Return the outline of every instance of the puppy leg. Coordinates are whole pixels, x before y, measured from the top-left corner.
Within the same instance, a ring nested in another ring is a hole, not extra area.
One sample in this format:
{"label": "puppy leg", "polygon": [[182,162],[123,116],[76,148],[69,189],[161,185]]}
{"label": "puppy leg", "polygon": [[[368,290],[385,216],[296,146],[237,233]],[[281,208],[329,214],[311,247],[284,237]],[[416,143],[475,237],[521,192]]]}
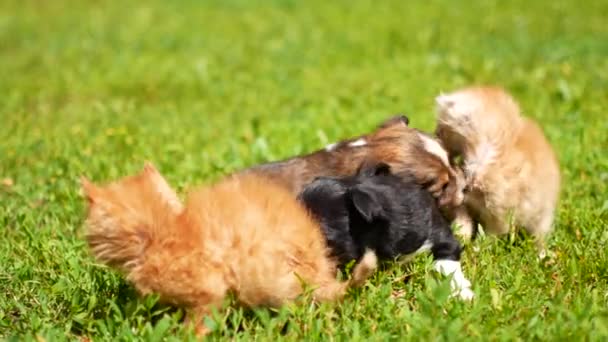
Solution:
{"label": "puppy leg", "polygon": [[473,237],[475,232],[476,227],[474,219],[471,216],[465,206],[461,206],[456,208],[453,215],[454,215],[453,224],[456,225],[456,234],[466,241],[470,241]]}
{"label": "puppy leg", "polygon": [[350,280],[348,286],[351,287],[358,287],[362,286],[369,277],[373,274],[377,267],[378,262],[376,253],[367,248],[363,256],[355,266]]}
{"label": "puppy leg", "polygon": [[474,297],[474,293],[471,288],[471,284],[469,280],[465,277],[461,267],[460,261],[445,259],[441,260],[437,260],[434,265],[435,270],[445,276],[452,276],[451,284],[453,295],[457,295],[463,300],[472,300]]}
{"label": "puppy leg", "polygon": [[434,263],[434,269],[443,275],[452,277],[450,284],[454,295],[458,296],[464,300],[470,300],[474,298],[474,294],[472,290],[470,281],[465,277],[461,267],[460,258],[462,249],[460,244],[452,234],[448,226],[441,231],[437,232],[433,238],[431,251],[435,260]]}

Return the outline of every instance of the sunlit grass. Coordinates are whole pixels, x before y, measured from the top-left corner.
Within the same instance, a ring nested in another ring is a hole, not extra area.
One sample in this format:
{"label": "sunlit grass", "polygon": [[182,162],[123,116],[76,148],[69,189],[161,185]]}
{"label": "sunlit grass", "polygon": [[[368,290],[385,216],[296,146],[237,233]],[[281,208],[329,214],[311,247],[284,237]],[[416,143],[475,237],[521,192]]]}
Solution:
{"label": "sunlit grass", "polygon": [[606,1],[539,1],[425,1],[228,1],[124,2],[4,1],[0,10],[0,337],[56,339],[86,337],[102,339],[184,339],[188,334],[179,323],[183,312],[158,305],[155,298],[138,299],[121,277],[91,260],[82,237],[83,205],[76,180],[82,173],[95,180],[105,180],[137,171],[145,160],[152,160],[180,191],[249,165],[311,151],[337,139],[363,133],[393,113],[406,112],[413,126],[429,131],[434,127],[433,98],[437,93],[475,82],[505,85],[520,101],[526,114],[539,120],[560,157],[563,176],[563,189],[555,233],[549,241],[556,259],[540,264],[530,240],[484,238],[467,247],[464,263],[478,298],[470,305],[448,299],[448,284],[434,279],[429,258],[421,257],[409,269],[388,264],[364,289],[353,291],[339,307],[290,306],[277,310],[225,309],[209,322],[215,328],[212,339],[269,340],[458,340],[466,338],[490,340],[604,340],[608,338],[608,124],[608,33]]}

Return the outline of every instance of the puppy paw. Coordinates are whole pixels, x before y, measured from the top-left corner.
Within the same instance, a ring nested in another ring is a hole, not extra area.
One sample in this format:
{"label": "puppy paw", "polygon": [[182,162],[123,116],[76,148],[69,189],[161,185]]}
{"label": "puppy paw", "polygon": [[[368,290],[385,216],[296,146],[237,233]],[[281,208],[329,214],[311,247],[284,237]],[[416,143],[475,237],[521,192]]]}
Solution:
{"label": "puppy paw", "polygon": [[453,295],[460,297],[459,298],[462,300],[466,301],[470,301],[474,299],[474,293],[471,288],[463,288],[459,290]]}
{"label": "puppy paw", "polygon": [[474,295],[473,291],[471,289],[471,283],[464,275],[462,271],[461,266],[459,261],[449,260],[437,260],[434,266],[437,271],[447,276],[451,276],[452,278],[450,283],[452,290],[452,296],[457,296],[464,300],[469,300],[473,299]]}
{"label": "puppy paw", "polygon": [[552,260],[556,258],[556,253],[552,251],[545,249],[541,249],[538,253],[538,257],[539,261],[554,261]]}

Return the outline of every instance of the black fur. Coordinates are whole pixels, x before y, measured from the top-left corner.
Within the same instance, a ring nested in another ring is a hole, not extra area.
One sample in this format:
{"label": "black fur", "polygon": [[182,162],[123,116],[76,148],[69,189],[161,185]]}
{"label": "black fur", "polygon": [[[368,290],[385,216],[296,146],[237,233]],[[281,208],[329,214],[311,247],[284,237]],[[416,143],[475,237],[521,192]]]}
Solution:
{"label": "black fur", "polygon": [[431,251],[435,260],[447,259],[459,261],[462,248],[452,233],[450,226],[439,210],[433,197],[412,178],[394,176],[390,172],[388,165],[382,163],[373,165],[364,166],[353,177],[339,178],[320,177],[308,184],[300,194],[299,198],[319,222],[334,256],[342,266],[352,260],[357,260],[362,257],[367,248],[374,250],[380,259],[392,259],[398,256],[411,254],[419,250],[427,240],[431,245]]}

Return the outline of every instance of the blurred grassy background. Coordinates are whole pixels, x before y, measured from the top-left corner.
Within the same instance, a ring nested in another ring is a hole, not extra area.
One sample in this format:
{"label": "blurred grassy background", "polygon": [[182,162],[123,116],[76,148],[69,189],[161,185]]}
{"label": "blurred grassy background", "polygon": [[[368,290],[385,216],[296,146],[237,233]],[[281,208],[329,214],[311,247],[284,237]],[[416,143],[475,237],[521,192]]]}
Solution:
{"label": "blurred grassy background", "polygon": [[608,119],[608,2],[604,1],[378,1],[151,1],[143,3],[108,1],[4,1],[0,3],[0,176],[0,289],[0,336],[93,337],[153,340],[186,334],[177,323],[180,313],[166,312],[151,299],[137,301],[119,276],[96,266],[88,256],[80,234],[83,210],[76,180],[81,173],[100,181],[132,172],[151,159],[180,190],[252,164],[313,150],[337,139],[365,132],[391,114],[406,112],[413,126],[430,131],[434,128],[433,98],[440,92],[475,83],[502,84],[519,99],[526,115],[538,119],[556,149],[562,164],[564,190],[552,247],[558,255],[552,263],[538,264],[532,245],[520,240],[483,239],[467,250],[466,268],[479,296],[471,306],[448,301],[445,283],[427,280],[428,259],[422,258],[409,269],[392,267],[379,274],[367,290],[355,292],[340,308],[286,308],[279,311],[230,309],[216,320],[215,338],[262,339],[464,339],[604,339],[608,337],[608,264],[606,255],[608,212]]}

